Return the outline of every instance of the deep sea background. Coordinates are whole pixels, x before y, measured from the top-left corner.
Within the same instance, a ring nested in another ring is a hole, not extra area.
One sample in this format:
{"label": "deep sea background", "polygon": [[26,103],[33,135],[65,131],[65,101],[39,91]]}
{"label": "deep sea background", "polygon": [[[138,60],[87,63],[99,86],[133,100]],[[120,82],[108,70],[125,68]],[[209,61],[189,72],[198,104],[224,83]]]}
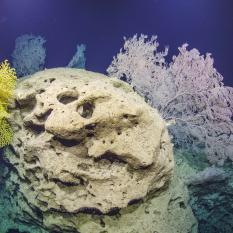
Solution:
{"label": "deep sea background", "polygon": [[[123,36],[130,37],[136,34],[158,35],[158,40],[162,51],[167,44],[169,48],[168,60],[171,60],[172,56],[178,53],[177,48],[187,42],[191,48],[196,48],[203,54],[209,52],[213,55],[216,69],[223,75],[225,84],[233,87],[233,0],[0,0],[0,62],[5,59],[11,60],[11,55],[14,49],[15,39],[24,34],[42,35],[47,41],[45,45],[47,50],[46,68],[66,66],[76,51],[76,45],[83,43],[87,45],[86,58],[86,69],[104,73],[112,61],[112,57],[118,53],[123,44]],[[199,233],[228,233],[233,232],[233,185],[219,183],[215,183],[206,188],[193,188],[191,203],[196,216],[199,216]],[[227,164],[226,168],[233,184],[233,176],[232,165]],[[212,211],[212,203],[218,203],[218,208]],[[189,164],[196,164],[200,161],[199,157],[197,162],[188,161]],[[18,229],[13,229],[10,233],[19,233]],[[218,220],[225,218],[224,223]],[[215,196],[211,199],[212,192]],[[211,219],[207,214],[211,213]],[[0,171],[1,169],[1,158],[0,160]],[[2,150],[0,148],[0,157]]]}
{"label": "deep sea background", "polygon": [[113,56],[116,55],[123,44],[123,36],[129,37],[137,33],[142,33],[150,35],[154,34],[158,35],[158,40],[162,48],[167,45],[170,47],[169,58],[178,53],[177,47],[187,42],[190,44],[190,48],[196,47],[202,53],[211,52],[215,60],[215,66],[220,73],[224,76],[225,84],[233,86],[233,64],[232,60],[233,48],[233,0],[19,0],[0,0],[0,60],[7,58],[11,61],[11,54],[14,48],[14,42],[17,37],[23,34],[31,33],[44,36],[47,41],[46,45],[47,49],[47,58],[46,67],[52,67],[65,66],[69,61],[75,52],[77,43],[84,43],[88,46],[86,51],[87,63],[86,68],[93,71],[104,72],[111,62]]}

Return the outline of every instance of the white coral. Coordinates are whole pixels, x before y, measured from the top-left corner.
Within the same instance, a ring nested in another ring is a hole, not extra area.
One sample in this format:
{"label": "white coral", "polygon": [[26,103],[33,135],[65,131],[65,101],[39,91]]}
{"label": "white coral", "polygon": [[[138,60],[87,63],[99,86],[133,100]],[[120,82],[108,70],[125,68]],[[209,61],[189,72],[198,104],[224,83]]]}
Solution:
{"label": "white coral", "polygon": [[43,69],[44,67],[45,62],[46,52],[44,45],[46,41],[43,37],[25,34],[16,38],[15,44],[15,48],[12,54],[13,62],[13,66],[16,70],[17,71],[17,75],[21,77],[24,76],[33,74],[38,71]]}
{"label": "white coral", "polygon": [[213,60],[210,54],[201,55],[197,49],[187,50],[187,43],[180,47],[178,56],[174,56],[172,61],[169,65],[164,61],[167,54],[167,49],[163,52],[158,52],[158,48],[157,37],[153,36],[150,40],[144,34],[139,37],[135,36],[125,41],[124,47],[114,59],[107,71],[110,76],[114,76],[120,79],[124,78],[134,87],[136,91],[147,99],[153,107],[157,108],[164,119],[170,122],[174,120],[175,124],[170,124],[170,133],[172,134],[174,143],[177,148],[188,149],[197,154],[204,149],[211,163],[223,164],[227,158],[233,160],[233,124],[232,120],[233,112],[233,88],[229,87],[225,87],[222,81],[223,77],[216,70],[213,66]]}

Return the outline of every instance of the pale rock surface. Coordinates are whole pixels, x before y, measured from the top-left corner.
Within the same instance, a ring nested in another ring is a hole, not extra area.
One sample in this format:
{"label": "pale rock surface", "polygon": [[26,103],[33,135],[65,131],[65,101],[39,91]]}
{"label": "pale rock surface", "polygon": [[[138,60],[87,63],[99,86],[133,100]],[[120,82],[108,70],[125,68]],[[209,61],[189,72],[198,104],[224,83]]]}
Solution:
{"label": "pale rock surface", "polygon": [[18,157],[15,162],[21,178],[25,181],[24,193],[28,200],[45,211],[52,209],[74,213],[85,211],[93,208],[102,213],[107,213],[113,209],[126,207],[131,201],[144,198],[149,192],[161,189],[170,179],[174,164],[171,144],[164,122],[156,111],[146,104],[143,99],[139,96],[126,84],[121,81],[108,78],[103,75],[76,69],[58,68],[36,73],[30,78],[24,80],[19,83],[15,94],[16,102],[13,112],[15,136],[13,146]]}
{"label": "pale rock surface", "polygon": [[[10,173],[4,179],[6,182],[6,187],[0,194],[0,208],[5,210],[0,212],[0,219],[4,219],[4,224],[2,225],[0,220],[0,232],[7,232],[7,229],[17,228],[20,226],[22,231],[40,233],[89,233],[176,233],[197,233],[197,222],[189,205],[189,197],[187,189],[182,180],[178,178],[176,171],[169,185],[166,189],[162,190],[154,195],[149,195],[146,200],[122,209],[116,214],[111,216],[109,215],[83,214],[85,213],[74,214],[70,214],[66,212],[48,211],[41,213],[38,208],[27,203],[23,193],[16,189],[21,182],[15,169],[12,169]],[[15,157],[9,150],[6,154],[9,157]],[[8,164],[4,164],[5,169]],[[1,197],[2,193],[5,197]],[[15,195],[8,195],[13,193]]]}
{"label": "pale rock surface", "polygon": [[[43,217],[43,226],[50,230],[58,229],[64,232],[71,229],[75,232],[99,232],[98,223],[93,222],[93,214],[98,216],[103,214],[114,215],[120,211],[129,211],[129,205],[140,200],[144,202],[151,196],[157,196],[167,188],[172,175],[174,164],[172,147],[165,123],[161,118],[156,110],[152,108],[126,84],[119,80],[83,70],[64,68],[58,68],[38,72],[29,78],[19,81],[15,95],[16,100],[12,107],[12,124],[15,134],[12,146],[13,153],[7,157],[16,170],[19,181],[19,191],[27,201],[28,206],[38,209]],[[153,222],[161,222],[161,228],[160,233],[171,232],[168,227],[174,227],[168,223],[167,214],[170,197],[168,196],[164,202],[160,201],[155,205],[164,213]],[[127,231],[127,227],[119,229],[111,228],[112,224],[120,225],[125,223],[116,223],[116,217],[105,216],[106,225],[110,224],[108,232],[154,232],[152,231]],[[127,214],[121,219],[132,228],[133,222],[139,217],[143,219],[140,209],[145,207],[144,203],[127,219]],[[195,221],[191,211],[185,212],[184,219],[190,218],[192,225]],[[183,233],[191,231],[184,231],[186,225],[181,227]],[[169,210],[174,214],[174,210]]]}

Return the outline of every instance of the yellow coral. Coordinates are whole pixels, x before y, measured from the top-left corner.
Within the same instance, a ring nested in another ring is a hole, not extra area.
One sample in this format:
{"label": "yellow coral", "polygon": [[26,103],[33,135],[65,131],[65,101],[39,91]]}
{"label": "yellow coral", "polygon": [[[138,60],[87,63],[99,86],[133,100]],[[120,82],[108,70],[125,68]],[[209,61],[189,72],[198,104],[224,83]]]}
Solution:
{"label": "yellow coral", "polygon": [[1,148],[7,145],[11,142],[13,134],[12,130],[10,126],[6,120],[4,119],[0,119],[0,148]]}
{"label": "yellow coral", "polygon": [[7,105],[8,105],[11,98],[12,98],[14,89],[16,84],[16,74],[15,69],[11,68],[7,60],[4,61],[4,62],[0,64],[0,148],[10,143],[10,142],[12,138],[12,131],[6,119],[8,115],[7,110]]}
{"label": "yellow coral", "polygon": [[0,120],[7,117],[8,115],[7,111],[6,111],[5,107],[2,106],[0,102]]}
{"label": "yellow coral", "polygon": [[0,104],[3,105],[7,105],[10,98],[12,98],[14,87],[15,89],[16,79],[16,74],[15,69],[11,68],[8,61],[6,60],[0,64]]}

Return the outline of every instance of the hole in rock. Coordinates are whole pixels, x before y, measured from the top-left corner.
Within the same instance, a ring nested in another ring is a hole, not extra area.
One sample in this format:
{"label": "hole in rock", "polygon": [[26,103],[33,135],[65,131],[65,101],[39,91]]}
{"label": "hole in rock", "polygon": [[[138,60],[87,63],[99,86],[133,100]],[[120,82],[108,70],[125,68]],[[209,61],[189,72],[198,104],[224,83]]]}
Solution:
{"label": "hole in rock", "polygon": [[90,138],[95,136],[94,133],[87,133],[87,135],[86,136]]}
{"label": "hole in rock", "polygon": [[65,104],[65,105],[77,100],[78,98],[78,97],[77,93],[69,92],[64,92],[66,93],[62,93],[57,96],[58,101],[63,104]]}
{"label": "hole in rock", "polygon": [[83,104],[84,105],[79,106],[77,110],[81,117],[82,116],[83,118],[87,118],[87,119],[91,118],[94,110],[94,104],[90,102],[87,102]]}
{"label": "hole in rock", "polygon": [[37,91],[39,92],[37,93],[41,94],[45,92],[45,90],[43,89],[41,89]]}
{"label": "hole in rock", "polygon": [[88,124],[90,125],[86,125],[85,128],[85,129],[90,130],[94,130],[96,126],[96,124]]}
{"label": "hole in rock", "polygon": [[132,205],[141,203],[142,201],[142,199],[134,199],[130,201],[129,201],[128,205]]}
{"label": "hole in rock", "polygon": [[77,212],[82,213],[94,215],[103,215],[103,213],[99,210],[97,208],[93,208],[86,207],[82,208]]}
{"label": "hole in rock", "polygon": [[179,202],[179,204],[180,208],[185,209],[186,207],[184,202]]}
{"label": "hole in rock", "polygon": [[137,115],[129,114],[123,114],[122,117],[123,119],[128,120],[131,124],[138,125],[139,123],[137,118],[139,117]]}
{"label": "hole in rock", "polygon": [[117,134],[120,135],[123,133],[120,131],[118,131]]}
{"label": "hole in rock", "polygon": [[54,137],[54,140],[58,141],[59,143],[66,147],[71,147],[79,145],[81,143],[79,141],[72,139],[64,139],[56,137]]}
{"label": "hole in rock", "polygon": [[110,162],[111,163],[117,162],[118,163],[122,163],[126,164],[126,162],[116,154],[115,154],[111,152],[107,152],[105,153],[99,157],[94,159],[95,163],[96,162],[103,160],[106,160]]}
{"label": "hole in rock", "polygon": [[116,215],[120,213],[120,208],[114,207],[116,208],[112,208],[107,214],[109,216],[111,216]]}
{"label": "hole in rock", "polygon": [[78,182],[71,182],[60,180],[59,178],[55,178],[49,179],[52,181],[57,184],[60,188],[71,187],[79,185],[84,185],[84,181],[80,176],[77,181]]}
{"label": "hole in rock", "polygon": [[44,201],[40,200],[37,200],[41,206],[45,207],[46,209],[48,207],[48,203]]}
{"label": "hole in rock", "polygon": [[24,159],[26,162],[30,164],[34,164],[34,165],[40,160],[38,158],[34,157],[33,158],[29,157],[30,158],[24,157]]}
{"label": "hole in rock", "polygon": [[26,99],[22,100],[23,99],[17,100],[16,101],[16,108],[20,109],[22,113],[23,112],[29,112],[33,110],[36,105],[37,101],[36,103],[36,99],[34,95],[30,96],[29,95]]}
{"label": "hole in rock", "polygon": [[105,221],[104,223],[103,219],[100,219],[100,224],[104,229],[105,225]]}
{"label": "hole in rock", "polygon": [[39,116],[36,116],[38,120],[42,121],[46,121],[49,116],[53,110],[54,109],[48,109],[48,110],[44,112],[44,113]]}
{"label": "hole in rock", "polygon": [[45,130],[44,126],[40,125],[33,124],[32,122],[28,122],[24,124],[26,125],[25,126],[29,129],[33,131],[33,132],[37,134],[41,134],[41,133],[45,132]]}
{"label": "hole in rock", "polygon": [[22,147],[23,143],[23,141],[19,138],[17,138],[17,141],[16,146],[20,147],[18,148]]}
{"label": "hole in rock", "polygon": [[51,78],[50,80],[49,78],[50,83],[54,82],[56,79],[55,78]]}
{"label": "hole in rock", "polygon": [[47,173],[43,173],[43,176],[47,182],[49,180],[48,175]]}

